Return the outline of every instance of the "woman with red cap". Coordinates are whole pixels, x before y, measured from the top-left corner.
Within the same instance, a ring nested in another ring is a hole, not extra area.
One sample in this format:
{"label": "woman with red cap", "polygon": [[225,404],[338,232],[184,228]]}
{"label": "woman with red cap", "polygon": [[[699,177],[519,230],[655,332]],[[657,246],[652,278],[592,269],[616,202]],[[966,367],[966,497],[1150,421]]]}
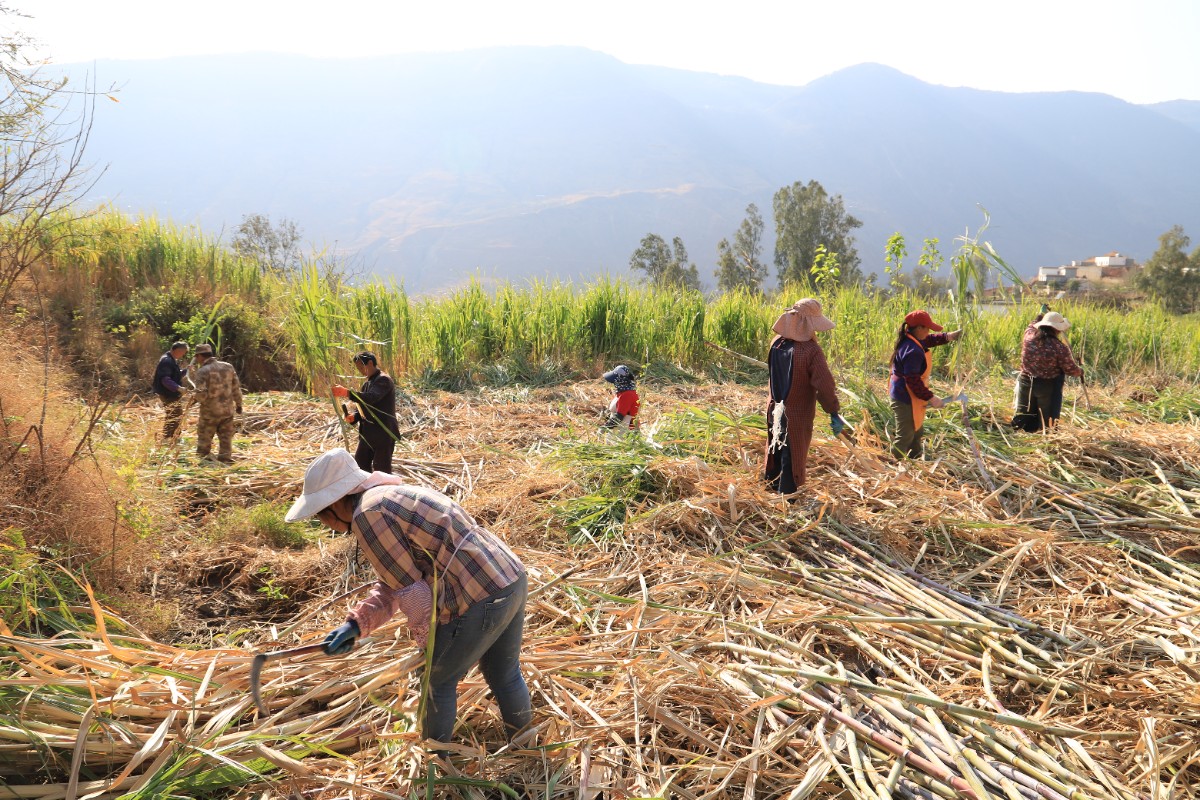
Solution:
{"label": "woman with red cap", "polygon": [[805,482],[807,458],[817,403],[829,414],[835,435],[840,432],[844,424],[839,416],[840,406],[834,381],[821,346],[815,341],[815,332],[832,330],[836,324],[823,315],[819,302],[811,297],[797,302],[774,323],[773,330],[777,335],[771,344],[768,357],[770,398],[767,410],[768,436],[765,477],[773,488],[784,494],[795,492]]}
{"label": "woman with red cap", "polygon": [[929,389],[928,381],[932,365],[931,348],[955,341],[961,336],[961,330],[941,334],[943,327],[935,323],[927,311],[918,310],[908,313],[899,329],[891,360],[890,404],[895,416],[898,431],[894,449],[900,457],[921,458],[922,452],[923,424],[926,408],[941,408],[944,402]]}

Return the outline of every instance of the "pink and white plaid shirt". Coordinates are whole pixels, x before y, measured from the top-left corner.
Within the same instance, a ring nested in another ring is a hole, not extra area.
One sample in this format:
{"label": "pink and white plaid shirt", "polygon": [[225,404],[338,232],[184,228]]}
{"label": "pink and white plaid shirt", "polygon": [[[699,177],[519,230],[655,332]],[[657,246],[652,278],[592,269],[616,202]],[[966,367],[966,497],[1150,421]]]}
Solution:
{"label": "pink and white plaid shirt", "polygon": [[[350,614],[364,636],[390,619],[397,610],[404,609],[415,638],[433,617],[434,606],[438,624],[446,623],[465,612],[473,604],[516,582],[525,573],[522,563],[503,541],[476,523],[469,513],[447,496],[425,487],[404,484],[377,486],[364,492],[350,527],[381,580],[372,591]],[[424,583],[424,589],[411,587]]]}
{"label": "pink and white plaid shirt", "polygon": [[383,582],[375,583],[367,597],[350,612],[347,618],[356,622],[362,636],[368,635],[390,620],[398,610],[405,613],[410,633],[414,642],[422,646],[427,640],[432,612],[432,594],[428,584],[423,581],[418,581],[400,589],[393,589]]}

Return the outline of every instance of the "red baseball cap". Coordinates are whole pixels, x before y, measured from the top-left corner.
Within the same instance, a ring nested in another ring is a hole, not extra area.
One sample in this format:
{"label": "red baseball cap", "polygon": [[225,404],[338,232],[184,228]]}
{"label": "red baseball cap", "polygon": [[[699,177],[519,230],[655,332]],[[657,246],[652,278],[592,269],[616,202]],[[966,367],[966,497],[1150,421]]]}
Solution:
{"label": "red baseball cap", "polygon": [[909,327],[925,327],[935,332],[943,331],[943,326],[934,323],[929,313],[925,310],[916,310],[907,314],[904,321]]}

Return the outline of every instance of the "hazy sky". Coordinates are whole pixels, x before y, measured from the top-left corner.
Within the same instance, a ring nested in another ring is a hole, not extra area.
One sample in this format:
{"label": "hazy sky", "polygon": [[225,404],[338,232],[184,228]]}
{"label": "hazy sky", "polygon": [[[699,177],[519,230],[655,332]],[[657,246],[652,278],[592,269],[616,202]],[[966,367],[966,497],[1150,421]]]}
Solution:
{"label": "hazy sky", "polygon": [[1139,103],[1200,98],[1200,0],[821,0],[725,0],[606,0],[602,2],[511,0],[322,0],[5,0],[6,4],[32,18],[0,20],[10,31],[15,23],[44,43],[46,56],[60,64],[104,58],[153,58],[173,55],[260,51],[344,57],[510,45],[577,45],[608,53],[623,61],[742,76],[767,83],[800,85],[846,66],[869,61],[883,63],[930,83],[1006,91],[1098,91]]}

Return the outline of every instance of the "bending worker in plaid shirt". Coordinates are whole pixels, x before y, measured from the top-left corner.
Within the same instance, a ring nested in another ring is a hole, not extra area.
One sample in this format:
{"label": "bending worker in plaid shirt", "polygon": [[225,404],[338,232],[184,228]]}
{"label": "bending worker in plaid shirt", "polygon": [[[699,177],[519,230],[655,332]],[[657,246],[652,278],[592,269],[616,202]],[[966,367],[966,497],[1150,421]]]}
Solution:
{"label": "bending worker in plaid shirt", "polygon": [[352,532],[380,578],[367,597],[351,611],[346,622],[326,637],[326,653],[348,653],[358,636],[366,636],[403,609],[412,637],[419,647],[433,646],[429,690],[422,722],[423,737],[441,742],[449,741],[455,722],[458,683],[476,662],[497,701],[510,737],[531,721],[530,695],[520,670],[519,659],[528,586],[524,566],[503,541],[479,525],[462,507],[440,492],[404,483],[392,474],[362,471],[349,452],[339,448],[318,456],[306,471],[303,492],[285,516],[289,522],[315,515],[324,525],[338,532]]}

